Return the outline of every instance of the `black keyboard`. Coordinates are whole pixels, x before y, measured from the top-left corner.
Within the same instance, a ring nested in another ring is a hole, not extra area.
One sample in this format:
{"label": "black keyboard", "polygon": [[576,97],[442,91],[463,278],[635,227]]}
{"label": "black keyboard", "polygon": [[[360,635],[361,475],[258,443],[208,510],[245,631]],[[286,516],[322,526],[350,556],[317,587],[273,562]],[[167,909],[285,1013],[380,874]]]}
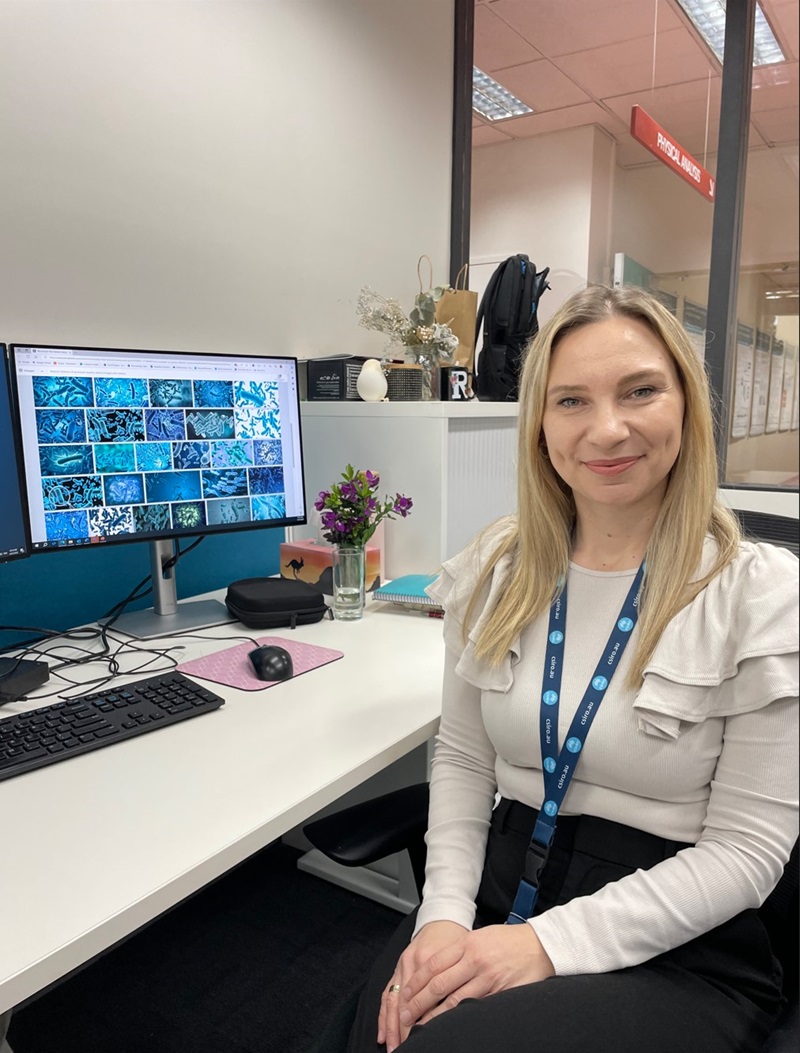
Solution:
{"label": "black keyboard", "polygon": [[99,692],[83,695],[27,712],[0,719],[0,780],[24,773],[170,725],[218,708],[224,704],[224,699],[196,684],[178,672],[135,681],[115,689],[108,687]]}

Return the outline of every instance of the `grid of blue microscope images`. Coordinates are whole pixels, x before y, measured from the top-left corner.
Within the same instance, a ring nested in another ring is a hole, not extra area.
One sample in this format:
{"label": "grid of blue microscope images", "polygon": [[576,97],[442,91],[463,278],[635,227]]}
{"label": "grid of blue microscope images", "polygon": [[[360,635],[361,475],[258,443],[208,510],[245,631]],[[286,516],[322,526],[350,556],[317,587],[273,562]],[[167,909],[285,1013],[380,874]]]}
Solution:
{"label": "grid of blue microscope images", "polygon": [[286,516],[278,384],[261,380],[195,380],[70,377],[45,375],[32,378],[47,541],[56,544],[116,535],[143,534],[274,520]]}

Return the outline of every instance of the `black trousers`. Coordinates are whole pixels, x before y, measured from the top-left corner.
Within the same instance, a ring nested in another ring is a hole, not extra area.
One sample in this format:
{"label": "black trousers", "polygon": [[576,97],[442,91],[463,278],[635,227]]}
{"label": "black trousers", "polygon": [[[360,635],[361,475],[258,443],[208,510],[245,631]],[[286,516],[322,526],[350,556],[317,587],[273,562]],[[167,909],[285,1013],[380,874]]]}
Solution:
{"label": "black trousers", "polygon": [[[607,973],[552,978],[476,1000],[468,1000],[425,1025],[414,1027],[402,1048],[410,1053],[528,1053],[721,1053],[759,1053],[781,1006],[781,975],[762,922],[755,910],[748,910],[706,934],[638,966]],[[542,879],[535,914],[592,892],[638,869],[648,869],[687,846],[604,820],[583,816],[561,818]],[[493,814],[474,927],[505,922],[515,893],[537,812],[515,802],[501,801]],[[414,928],[414,914],[405,919],[375,964],[361,998],[347,1053],[379,1053],[376,1037],[380,997]]]}

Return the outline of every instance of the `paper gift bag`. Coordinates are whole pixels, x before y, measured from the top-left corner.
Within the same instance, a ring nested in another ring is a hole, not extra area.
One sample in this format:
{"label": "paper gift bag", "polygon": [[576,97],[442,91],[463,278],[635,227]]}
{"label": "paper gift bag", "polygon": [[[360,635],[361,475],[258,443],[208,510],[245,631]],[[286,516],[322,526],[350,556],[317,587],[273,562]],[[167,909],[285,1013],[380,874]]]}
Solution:
{"label": "paper gift bag", "polygon": [[478,297],[477,293],[466,288],[468,272],[468,264],[464,264],[457,276],[455,286],[444,291],[436,305],[436,321],[449,326],[460,341],[453,357],[453,364],[467,369],[471,377],[473,371],[475,346],[475,332]]}

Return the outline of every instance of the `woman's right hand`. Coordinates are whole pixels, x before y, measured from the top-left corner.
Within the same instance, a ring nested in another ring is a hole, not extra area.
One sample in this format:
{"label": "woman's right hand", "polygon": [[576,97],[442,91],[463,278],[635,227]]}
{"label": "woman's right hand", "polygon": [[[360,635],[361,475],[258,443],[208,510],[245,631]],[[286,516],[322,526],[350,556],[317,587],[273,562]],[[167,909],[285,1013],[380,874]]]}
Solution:
{"label": "woman's right hand", "polygon": [[414,1021],[407,1025],[401,1024],[399,1017],[400,992],[404,989],[410,977],[429,959],[440,950],[464,938],[470,931],[453,921],[430,922],[420,930],[400,957],[390,980],[382,995],[379,1015],[377,1043],[386,1045],[387,1053],[391,1053],[407,1036]]}

